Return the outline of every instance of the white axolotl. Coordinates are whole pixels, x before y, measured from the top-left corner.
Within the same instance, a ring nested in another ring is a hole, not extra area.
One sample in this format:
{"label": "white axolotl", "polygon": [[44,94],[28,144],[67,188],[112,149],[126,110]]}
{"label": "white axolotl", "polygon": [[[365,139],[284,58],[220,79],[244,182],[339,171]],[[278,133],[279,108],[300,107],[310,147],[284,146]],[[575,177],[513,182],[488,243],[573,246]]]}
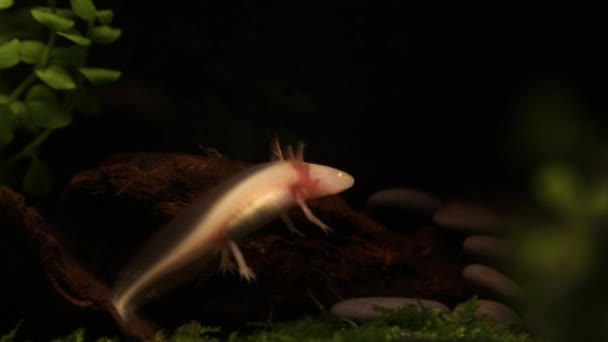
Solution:
{"label": "white axolotl", "polygon": [[311,212],[305,200],[339,193],[354,185],[354,177],[342,171],[328,166],[304,162],[302,144],[294,155],[291,148],[287,148],[288,158],[284,160],[278,140],[274,139],[272,154],[274,160],[248,168],[223,182],[203,195],[179,213],[147,241],[121,273],[113,290],[112,304],[123,320],[128,321],[135,317],[136,309],[154,297],[189,280],[212,258],[221,253],[220,271],[224,272],[235,268],[230,256],[234,256],[240,276],[248,281],[255,280],[255,274],[247,265],[235,241],[263,227],[280,216],[293,233],[301,234],[286,215],[288,209],[299,206],[310,221],[328,233],[331,229]]}

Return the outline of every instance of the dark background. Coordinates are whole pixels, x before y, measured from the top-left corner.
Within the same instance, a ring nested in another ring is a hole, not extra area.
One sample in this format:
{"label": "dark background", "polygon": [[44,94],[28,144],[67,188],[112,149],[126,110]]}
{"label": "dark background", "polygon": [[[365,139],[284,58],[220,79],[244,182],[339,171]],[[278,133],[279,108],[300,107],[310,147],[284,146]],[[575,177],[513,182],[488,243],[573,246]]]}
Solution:
{"label": "dark background", "polygon": [[[53,133],[40,151],[57,176],[57,192],[79,171],[95,167],[105,158],[116,152],[156,151],[201,153],[198,144],[211,147],[230,157],[255,162],[267,160],[269,139],[277,133],[284,143],[307,142],[306,160],[342,168],[356,177],[356,186],[343,195],[358,208],[373,191],[392,186],[412,187],[444,197],[477,191],[526,193],[531,172],[539,162],[558,159],[598,161],[606,154],[588,136],[604,137],[606,102],[605,12],[583,4],[534,1],[298,1],[195,1],[157,2],[98,0],[96,6],[115,10],[115,26],[123,29],[123,37],[112,46],[93,46],[89,65],[120,69],[124,74],[119,82],[97,89],[105,111],[101,116],[77,116],[72,125]],[[20,255],[14,246],[4,255]],[[7,263],[20,270],[8,257]]]}
{"label": "dark background", "polygon": [[[287,2],[223,1],[197,1],[156,4],[117,0],[96,2],[97,7],[115,10],[115,26],[123,29],[123,36],[114,45],[93,47],[89,65],[121,69],[124,75],[118,83],[98,89],[105,110],[102,116],[76,119],[73,125],[55,133],[43,149],[63,183],[79,170],[93,167],[109,154],[124,151],[179,151],[199,153],[198,144],[215,148],[231,157],[257,162],[267,159],[267,146],[274,132],[286,143],[307,142],[307,160],[339,167],[353,174],[358,182],[349,195],[358,204],[372,191],[388,186],[408,186],[446,196],[472,188],[489,189],[495,186],[524,190],[530,162],[521,158],[531,140],[522,142],[519,133],[525,123],[527,98],[538,88],[559,100],[563,91],[585,107],[585,120],[600,128],[606,105],[604,98],[605,58],[600,12],[593,8],[528,1],[421,1],[293,1]],[[543,130],[549,129],[562,108],[559,103],[547,110],[543,121],[533,127],[532,139],[543,140]]]}

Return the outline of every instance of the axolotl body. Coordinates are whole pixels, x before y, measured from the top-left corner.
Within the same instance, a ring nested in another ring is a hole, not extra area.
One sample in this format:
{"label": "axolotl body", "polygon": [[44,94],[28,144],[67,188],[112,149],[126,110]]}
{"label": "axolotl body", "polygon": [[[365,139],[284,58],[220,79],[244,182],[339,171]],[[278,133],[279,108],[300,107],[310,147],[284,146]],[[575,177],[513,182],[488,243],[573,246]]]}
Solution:
{"label": "axolotl body", "polygon": [[137,308],[154,297],[175,287],[188,280],[212,258],[221,252],[220,271],[235,270],[230,255],[235,259],[240,276],[248,281],[255,279],[255,274],[247,265],[236,243],[239,239],[252,233],[279,217],[283,220],[289,229],[295,233],[301,234],[286,215],[288,209],[299,206],[310,221],[328,233],[331,229],[311,212],[306,200],[339,193],[351,187],[354,183],[353,177],[345,172],[328,166],[304,162],[302,154],[303,149],[300,145],[296,154],[288,149],[288,158],[284,159],[277,141],[273,145],[273,161],[250,167],[223,182],[197,199],[151,236],[122,272],[114,287],[112,303],[123,320],[127,321],[134,317]]}

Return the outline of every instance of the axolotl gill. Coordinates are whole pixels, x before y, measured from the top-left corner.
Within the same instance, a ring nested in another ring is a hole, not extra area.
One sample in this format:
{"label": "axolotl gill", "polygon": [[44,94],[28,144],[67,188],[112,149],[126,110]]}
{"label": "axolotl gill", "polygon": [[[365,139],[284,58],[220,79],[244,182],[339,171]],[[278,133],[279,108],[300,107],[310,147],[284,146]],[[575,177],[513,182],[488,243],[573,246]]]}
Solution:
{"label": "axolotl gill", "polygon": [[[308,220],[328,233],[332,229],[314,215],[305,201],[342,192],[353,186],[354,178],[346,172],[328,166],[305,162],[303,158],[303,145],[299,145],[295,153],[289,146],[284,157],[278,140],[274,139],[271,150],[272,160],[246,169],[222,182],[196,199],[150,237],[128,263],[116,280],[112,295],[112,303],[120,316],[125,322],[135,318],[137,309],[155,297],[176,287],[191,279],[209,260],[221,254],[219,270],[223,272],[237,270],[241,277],[248,281],[255,280],[255,274],[247,264],[236,242],[240,239],[262,228],[279,217],[293,233],[302,235],[287,215],[289,208],[299,206]],[[236,261],[236,268],[230,257]]]}

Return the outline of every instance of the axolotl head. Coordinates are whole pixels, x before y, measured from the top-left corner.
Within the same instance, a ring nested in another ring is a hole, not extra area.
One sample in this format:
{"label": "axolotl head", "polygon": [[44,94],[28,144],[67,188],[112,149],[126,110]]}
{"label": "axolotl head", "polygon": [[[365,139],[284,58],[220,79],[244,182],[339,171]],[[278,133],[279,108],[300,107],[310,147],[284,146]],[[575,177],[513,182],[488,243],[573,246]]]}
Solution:
{"label": "axolotl head", "polygon": [[300,182],[303,192],[307,198],[315,198],[339,193],[344,191],[353,186],[354,182],[354,178],[349,174],[341,170],[331,167],[323,165],[311,163],[304,163],[299,167],[295,167],[299,169]]}

